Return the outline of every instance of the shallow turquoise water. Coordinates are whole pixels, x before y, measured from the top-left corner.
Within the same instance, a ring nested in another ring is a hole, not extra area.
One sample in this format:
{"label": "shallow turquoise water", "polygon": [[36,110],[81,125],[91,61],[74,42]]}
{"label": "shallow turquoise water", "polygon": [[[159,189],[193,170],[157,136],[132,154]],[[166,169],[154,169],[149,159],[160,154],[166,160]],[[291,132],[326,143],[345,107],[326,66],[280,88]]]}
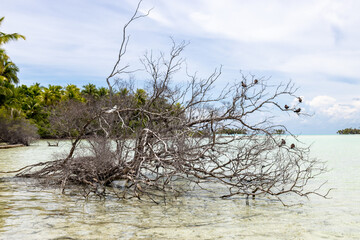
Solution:
{"label": "shallow turquoise water", "polygon": [[[248,207],[242,198],[223,200],[209,194],[198,196],[193,193],[174,199],[166,204],[157,205],[146,202],[111,199],[104,201],[96,199],[85,200],[76,196],[60,194],[59,190],[44,188],[18,180],[0,180],[0,239],[59,239],[63,238],[84,239],[244,239],[360,239],[360,136],[301,136],[300,140],[311,145],[312,155],[327,162],[330,170],[317,181],[328,180],[326,187],[335,189],[330,193],[331,200],[314,196],[309,200],[300,200],[304,204],[291,207],[283,207],[279,202],[262,199],[251,201]],[[54,154],[64,151],[68,146],[68,142],[61,142],[59,148],[47,147],[46,141],[41,141],[31,147],[0,150],[0,171],[12,170],[28,164],[46,160]]]}

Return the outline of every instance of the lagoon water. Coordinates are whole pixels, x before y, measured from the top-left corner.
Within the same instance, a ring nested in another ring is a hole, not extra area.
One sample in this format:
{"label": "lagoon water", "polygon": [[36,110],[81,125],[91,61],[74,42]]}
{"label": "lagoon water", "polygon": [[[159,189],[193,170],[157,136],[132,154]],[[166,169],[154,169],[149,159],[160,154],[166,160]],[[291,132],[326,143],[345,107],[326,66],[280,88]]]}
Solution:
{"label": "lagoon water", "polygon": [[[308,200],[300,200],[302,204],[285,208],[281,203],[264,198],[250,201],[250,206],[246,206],[243,198],[223,200],[211,194],[201,194],[189,193],[163,204],[156,205],[153,203],[135,200],[125,201],[114,199],[101,200],[94,198],[87,200],[75,195],[62,195],[59,190],[46,188],[17,179],[0,178],[0,239],[360,239],[360,135],[338,136],[333,135],[313,136],[300,136],[301,141],[311,144],[311,155],[325,161],[330,171],[322,176],[319,181],[328,180],[326,188],[334,188],[330,194],[331,199],[325,199],[315,196]],[[60,148],[48,147],[46,141],[40,141],[29,147],[0,150],[0,171],[14,170],[28,164],[49,160],[54,153],[64,151],[68,146],[68,142],[60,142]]]}

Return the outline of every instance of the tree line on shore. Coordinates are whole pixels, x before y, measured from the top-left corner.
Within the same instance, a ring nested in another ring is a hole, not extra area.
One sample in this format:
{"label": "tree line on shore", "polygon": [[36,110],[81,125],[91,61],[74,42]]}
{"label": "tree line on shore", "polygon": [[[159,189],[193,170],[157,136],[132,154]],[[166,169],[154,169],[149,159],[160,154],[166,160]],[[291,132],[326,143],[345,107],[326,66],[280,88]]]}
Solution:
{"label": "tree line on shore", "polygon": [[[17,129],[20,131],[28,131],[36,126],[36,131],[31,130],[33,136],[35,139],[37,135],[42,138],[52,138],[56,137],[51,129],[49,118],[52,112],[60,103],[70,101],[77,101],[84,104],[91,99],[96,99],[105,98],[108,94],[108,90],[103,87],[97,87],[93,84],[90,83],[85,85],[81,89],[75,85],[68,85],[64,87],[57,85],[49,85],[48,87],[44,87],[37,83],[30,86],[22,85],[17,86],[13,83],[8,83],[3,87],[7,89],[0,94],[0,121],[2,125]],[[14,131],[8,131],[8,134],[1,134],[2,138],[8,139],[5,135],[13,135]],[[15,139],[9,139],[14,144]],[[5,129],[1,132],[4,133]],[[17,125],[23,125],[21,127]]]}
{"label": "tree line on shore", "polygon": [[343,135],[352,134],[360,134],[360,129],[352,128],[344,128],[346,129],[339,130],[338,129],[337,134]]}
{"label": "tree line on shore", "polygon": [[[0,31],[0,141],[7,142],[13,144],[19,143],[27,145],[33,140],[39,138],[77,137],[76,131],[72,131],[71,135],[65,134],[61,134],[53,127],[51,114],[55,115],[62,110],[64,105],[75,105],[80,109],[85,108],[89,105],[96,105],[95,101],[102,102],[109,100],[109,89],[105,87],[98,87],[91,83],[84,85],[81,89],[74,84],[70,84],[64,87],[59,85],[55,85],[41,86],[39,82],[30,86],[24,85],[19,85],[19,79],[17,75],[19,71],[18,67],[11,59],[3,47],[7,42],[21,39],[25,40],[25,36],[17,33],[7,34]],[[147,96],[146,92],[142,89],[138,89],[132,93],[127,88],[122,88],[117,91],[112,88],[114,95],[130,99],[138,104],[145,103]],[[4,16],[0,20],[0,27],[4,20]]]}
{"label": "tree line on shore", "polygon": [[[65,87],[58,85],[48,85],[48,87],[43,87],[38,82],[30,86],[24,85],[7,84],[5,94],[0,94],[1,99],[0,106],[0,126],[1,140],[13,143],[22,143],[27,145],[30,142],[31,138],[36,139],[37,137],[44,138],[75,137],[75,133],[73,136],[62,135],[55,131],[51,124],[51,114],[57,111],[65,104],[75,104],[77,102],[79,108],[83,108],[88,104],[94,104],[95,101],[104,101],[109,100],[109,90],[104,87],[98,87],[90,83],[81,87],[81,89],[75,85],[70,84]],[[146,102],[148,97],[146,91],[142,89],[138,89],[132,94],[128,89],[124,88],[114,92],[115,96],[126,97],[139,104]],[[226,134],[230,135],[237,134],[246,134],[246,129],[240,128],[222,128],[217,131],[218,134]],[[163,102],[163,107],[166,107],[166,102]]]}

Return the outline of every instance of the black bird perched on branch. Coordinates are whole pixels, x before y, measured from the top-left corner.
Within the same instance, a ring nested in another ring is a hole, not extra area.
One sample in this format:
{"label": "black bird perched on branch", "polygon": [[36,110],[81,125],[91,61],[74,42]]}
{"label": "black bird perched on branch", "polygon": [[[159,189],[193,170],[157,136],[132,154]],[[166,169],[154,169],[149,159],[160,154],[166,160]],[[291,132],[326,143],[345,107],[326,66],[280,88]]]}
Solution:
{"label": "black bird perched on branch", "polygon": [[254,84],[257,84],[258,83],[258,79],[255,79],[254,82]]}
{"label": "black bird perched on branch", "polygon": [[289,109],[289,106],[287,105],[284,106],[285,109]]}
{"label": "black bird perched on branch", "polygon": [[291,144],[290,148],[293,149],[295,148],[295,144]]}
{"label": "black bird perched on branch", "polygon": [[241,83],[242,87],[246,88],[248,86],[242,81]]}
{"label": "black bird perched on branch", "polygon": [[302,98],[300,97],[298,97],[299,102],[301,103],[302,102]]}
{"label": "black bird perched on branch", "polygon": [[287,142],[283,139],[281,139],[280,147],[285,145],[286,143]]}
{"label": "black bird perched on branch", "polygon": [[293,111],[298,114],[299,114],[301,110],[301,108],[299,108]]}

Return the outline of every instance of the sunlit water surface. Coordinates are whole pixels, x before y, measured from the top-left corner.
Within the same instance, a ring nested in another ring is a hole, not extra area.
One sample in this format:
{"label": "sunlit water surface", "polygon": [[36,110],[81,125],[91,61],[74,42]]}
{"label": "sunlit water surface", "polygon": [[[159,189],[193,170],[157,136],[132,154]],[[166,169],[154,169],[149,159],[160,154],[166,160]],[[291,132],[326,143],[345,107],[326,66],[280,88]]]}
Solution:
{"label": "sunlit water surface", "polygon": [[[303,204],[291,207],[285,207],[278,202],[267,199],[250,200],[250,206],[246,206],[244,198],[223,200],[210,193],[198,195],[193,192],[158,205],[153,203],[135,200],[126,201],[115,199],[100,200],[96,198],[86,200],[78,196],[61,194],[59,190],[43,187],[20,179],[4,178],[0,179],[0,239],[360,239],[360,136],[301,136],[301,140],[312,145],[312,156],[327,161],[330,171],[318,180],[328,179],[327,188],[336,188],[330,193],[331,200],[314,196],[309,200],[301,200]],[[46,141],[40,141],[29,147],[0,150],[0,171],[14,170],[28,164],[49,160],[54,153],[65,151],[68,147],[68,142],[61,142],[58,148],[48,147]],[[292,202],[298,199],[288,199]],[[3,173],[0,177],[6,177]]]}

